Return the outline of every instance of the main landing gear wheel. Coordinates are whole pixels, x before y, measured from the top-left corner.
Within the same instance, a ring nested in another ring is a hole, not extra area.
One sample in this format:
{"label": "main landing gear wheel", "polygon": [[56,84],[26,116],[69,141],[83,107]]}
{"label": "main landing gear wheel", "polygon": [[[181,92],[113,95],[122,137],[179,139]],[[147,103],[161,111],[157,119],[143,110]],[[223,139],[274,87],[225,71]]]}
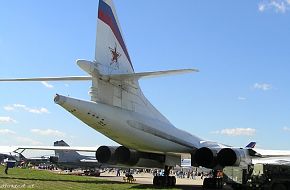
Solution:
{"label": "main landing gear wheel", "polygon": [[273,188],[271,189],[276,190],[287,190],[287,187],[283,184],[275,184]]}
{"label": "main landing gear wheel", "polygon": [[154,186],[169,187],[174,187],[176,184],[176,180],[175,176],[154,176],[153,180],[153,184]]}
{"label": "main landing gear wheel", "polygon": [[164,175],[165,176],[154,176],[153,180],[153,184],[154,186],[169,187],[174,187],[176,184],[176,180],[175,176],[169,176],[170,171],[171,167],[167,166],[165,166]]}

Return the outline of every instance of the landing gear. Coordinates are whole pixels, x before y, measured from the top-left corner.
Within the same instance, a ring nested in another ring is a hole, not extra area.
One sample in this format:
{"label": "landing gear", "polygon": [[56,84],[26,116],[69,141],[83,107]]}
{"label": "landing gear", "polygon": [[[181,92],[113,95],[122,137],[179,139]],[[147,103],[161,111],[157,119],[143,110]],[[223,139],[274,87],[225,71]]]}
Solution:
{"label": "landing gear", "polygon": [[205,178],[203,182],[203,188],[216,189],[222,189],[223,187],[223,174],[221,170],[213,170],[213,176],[210,178]]}
{"label": "landing gear", "polygon": [[153,183],[154,186],[169,187],[174,187],[176,184],[176,180],[175,176],[154,176]]}
{"label": "landing gear", "polygon": [[163,176],[154,176],[153,180],[153,184],[154,186],[169,187],[174,187],[176,184],[176,180],[175,176],[169,176],[171,168],[172,167],[166,166],[165,165],[164,174]]}

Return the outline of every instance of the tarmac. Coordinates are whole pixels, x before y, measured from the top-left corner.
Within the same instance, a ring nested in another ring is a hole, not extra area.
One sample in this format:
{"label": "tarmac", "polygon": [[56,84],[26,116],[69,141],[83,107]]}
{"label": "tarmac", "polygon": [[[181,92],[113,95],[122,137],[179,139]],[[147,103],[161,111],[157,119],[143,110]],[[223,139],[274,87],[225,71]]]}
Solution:
{"label": "tarmac", "polygon": [[[202,180],[200,176],[196,176],[195,179],[187,178],[176,178],[176,188],[178,188],[186,190],[188,189],[193,190],[202,190],[203,178]],[[133,175],[136,180],[134,183],[142,185],[152,185],[153,181],[153,177],[152,173],[142,173],[138,174],[135,174]],[[121,176],[115,176],[117,175],[113,172],[107,173],[109,172],[103,172],[105,173],[101,173],[101,176],[97,178],[104,179],[114,181],[124,182],[123,178],[125,174],[121,174]],[[222,189],[229,190],[231,190],[231,188],[226,186]]]}
{"label": "tarmac", "polygon": [[[152,184],[153,180],[153,176],[152,173],[141,173],[139,174],[135,174],[133,175],[136,180],[135,184],[136,183],[143,184]],[[183,178],[176,178],[176,184],[185,185],[197,185],[201,186],[203,182],[203,181],[198,175],[195,179]],[[123,182],[123,178],[124,174],[121,174],[121,176],[115,176],[117,175],[113,172],[107,173],[109,172],[103,172],[105,173],[101,173],[101,176],[97,178],[101,178],[114,181],[118,181]]]}
{"label": "tarmac", "polygon": [[[188,178],[180,178],[176,177],[176,188],[182,189],[185,190],[204,190],[204,188],[202,188],[203,180],[200,176],[196,176],[194,179]],[[132,183],[136,184],[140,184],[140,189],[145,189],[150,188],[151,185],[153,189],[153,174],[151,173],[140,173],[138,174],[134,174],[134,179],[136,179],[137,180]],[[96,178],[101,179],[108,180],[118,182],[124,182],[124,175],[122,172],[120,176],[116,176],[116,172],[111,172],[105,171],[107,172],[102,172],[100,176]],[[80,173],[82,171],[73,171],[72,173],[68,172],[71,174],[75,174],[76,175]],[[223,190],[231,190],[233,189],[227,186],[224,186]],[[63,171],[62,172],[58,172],[56,173],[68,174],[67,172]],[[92,177],[95,178],[97,177]]]}

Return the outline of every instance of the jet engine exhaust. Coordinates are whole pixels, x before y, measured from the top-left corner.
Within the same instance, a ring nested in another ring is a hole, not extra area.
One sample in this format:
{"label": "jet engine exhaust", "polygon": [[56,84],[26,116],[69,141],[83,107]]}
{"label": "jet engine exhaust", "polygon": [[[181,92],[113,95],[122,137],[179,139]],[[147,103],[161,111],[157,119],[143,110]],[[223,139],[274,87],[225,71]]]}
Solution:
{"label": "jet engine exhaust", "polygon": [[115,151],[117,147],[101,146],[97,149],[96,154],[96,160],[97,158],[98,162],[103,163],[114,163],[114,157]]}
{"label": "jet engine exhaust", "polygon": [[223,166],[231,166],[235,165],[238,159],[238,157],[236,153],[233,149],[229,148],[225,148],[220,150],[217,156],[217,160],[220,165]]}
{"label": "jet engine exhaust", "polygon": [[133,150],[131,150],[123,146],[121,146],[117,148],[115,152],[116,159],[117,163],[124,164],[133,165],[137,164],[139,160],[139,156],[137,151]]}
{"label": "jet engine exhaust", "polygon": [[215,166],[216,158],[216,151],[214,150],[212,150],[206,147],[202,147],[202,148],[196,150],[195,154],[194,155],[194,159],[195,163],[199,166],[202,166],[207,168],[211,168]]}

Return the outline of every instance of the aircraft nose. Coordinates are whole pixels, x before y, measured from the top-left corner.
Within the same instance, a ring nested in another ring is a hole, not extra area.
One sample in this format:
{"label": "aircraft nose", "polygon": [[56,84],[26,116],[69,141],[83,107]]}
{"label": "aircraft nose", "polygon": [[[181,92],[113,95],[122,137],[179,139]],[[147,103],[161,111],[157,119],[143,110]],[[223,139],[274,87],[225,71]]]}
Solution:
{"label": "aircraft nose", "polygon": [[64,96],[62,96],[58,94],[56,94],[54,98],[54,102],[57,104],[61,105],[65,103],[66,101],[66,97]]}

